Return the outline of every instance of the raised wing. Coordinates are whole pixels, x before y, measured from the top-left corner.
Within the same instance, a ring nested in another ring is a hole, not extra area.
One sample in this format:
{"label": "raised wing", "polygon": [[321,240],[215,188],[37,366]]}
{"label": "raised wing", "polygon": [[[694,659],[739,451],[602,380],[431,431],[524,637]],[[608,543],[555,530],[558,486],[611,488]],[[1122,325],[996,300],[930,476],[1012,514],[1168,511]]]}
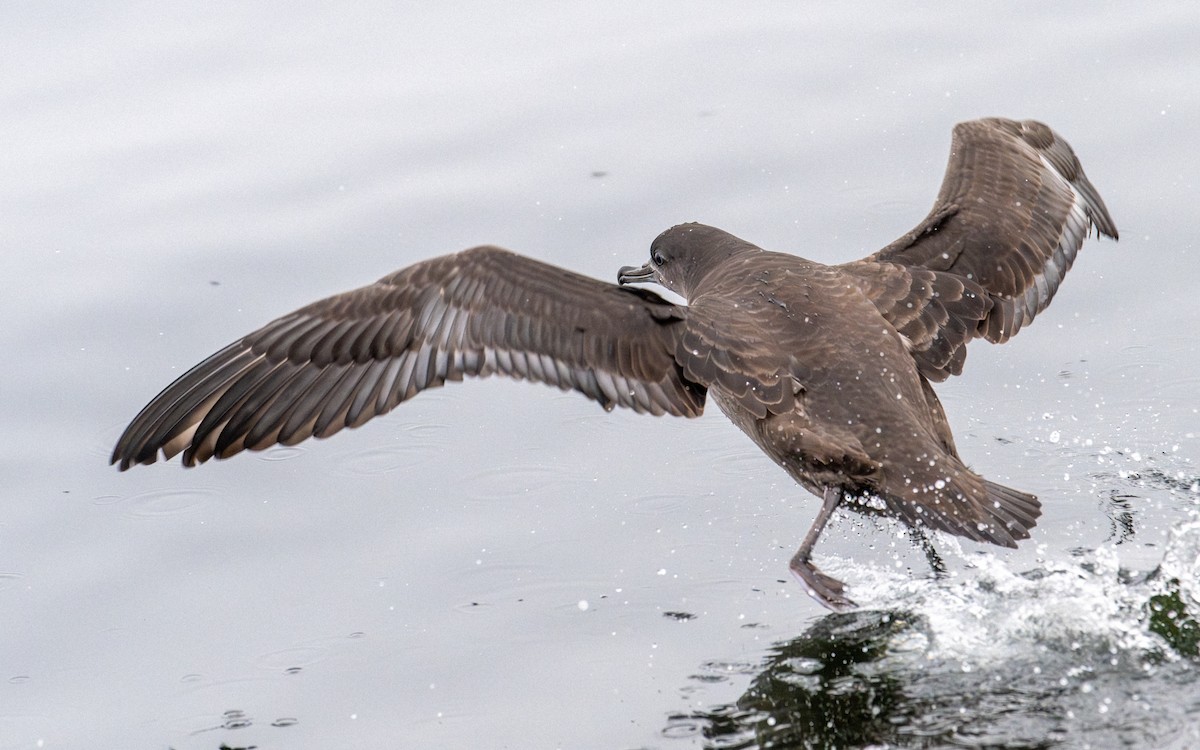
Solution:
{"label": "raised wing", "polygon": [[[977,305],[967,305],[965,318],[948,311],[952,330],[942,326],[932,335],[944,337],[940,347],[954,349],[977,335],[999,344],[1014,335],[1048,305],[1091,229],[1116,240],[1119,234],[1100,196],[1086,176],[1069,143],[1041,122],[989,118],[955,125],[950,158],[939,195],[931,212],[915,229],[860,263],[890,263],[950,274],[962,278],[965,295],[981,290],[989,298],[983,318],[975,319]],[[911,296],[894,298],[898,314],[923,305],[930,284],[936,287],[950,283],[913,271],[910,279],[888,282],[895,287],[909,285]],[[914,340],[919,350],[927,340]]]}
{"label": "raised wing", "polygon": [[618,287],[494,247],[484,246],[413,265],[368,286],[319,301],[272,322],[209,357],[170,385],[142,410],[119,439],[111,460],[122,468],[182,453],[185,466],[277,444],[293,445],[311,436],[325,437],[386,412],[425,389],[470,376],[498,373],[577,390],[609,409],[617,405],[648,413],[696,416],[703,410],[706,389],[685,377],[673,358],[687,311],[648,292]]}
{"label": "raised wing", "polygon": [[939,382],[961,373],[966,356],[966,343],[979,335],[979,327],[984,324],[996,301],[978,284],[963,276],[895,263],[861,261],[841,266],[841,270],[849,274],[894,328],[904,337],[922,375],[929,380]]}

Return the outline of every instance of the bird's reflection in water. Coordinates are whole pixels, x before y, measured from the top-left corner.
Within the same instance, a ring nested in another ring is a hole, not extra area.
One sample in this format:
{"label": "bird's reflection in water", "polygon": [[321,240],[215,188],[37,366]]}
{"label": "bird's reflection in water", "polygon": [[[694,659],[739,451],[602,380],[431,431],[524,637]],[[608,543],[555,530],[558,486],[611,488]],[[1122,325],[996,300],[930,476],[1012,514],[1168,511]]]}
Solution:
{"label": "bird's reflection in water", "polygon": [[772,649],[762,669],[736,704],[720,706],[699,714],[672,717],[671,723],[694,725],[707,741],[706,746],[726,748],[766,747],[851,747],[892,741],[900,735],[893,717],[904,702],[904,685],[885,669],[880,669],[895,639],[913,628],[913,619],[906,614],[877,611],[858,611],[824,617],[802,636]]}

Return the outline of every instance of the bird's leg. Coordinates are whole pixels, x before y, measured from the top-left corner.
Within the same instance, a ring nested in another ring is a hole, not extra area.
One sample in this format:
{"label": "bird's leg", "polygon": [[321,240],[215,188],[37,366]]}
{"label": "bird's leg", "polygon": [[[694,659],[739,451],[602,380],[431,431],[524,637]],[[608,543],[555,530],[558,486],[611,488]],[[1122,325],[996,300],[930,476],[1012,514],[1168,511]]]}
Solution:
{"label": "bird's leg", "polygon": [[910,539],[921,548],[933,572],[933,579],[938,580],[946,578],[947,570],[945,564],[924,530],[918,527],[910,527]]}
{"label": "bird's leg", "polygon": [[822,573],[811,563],[811,553],[820,535],[842,498],[842,489],[826,485],[824,492],[822,508],[799,548],[790,560],[789,568],[802,582],[808,594],[819,603],[834,611],[844,611],[858,606],[844,594],[844,587],[843,583]]}

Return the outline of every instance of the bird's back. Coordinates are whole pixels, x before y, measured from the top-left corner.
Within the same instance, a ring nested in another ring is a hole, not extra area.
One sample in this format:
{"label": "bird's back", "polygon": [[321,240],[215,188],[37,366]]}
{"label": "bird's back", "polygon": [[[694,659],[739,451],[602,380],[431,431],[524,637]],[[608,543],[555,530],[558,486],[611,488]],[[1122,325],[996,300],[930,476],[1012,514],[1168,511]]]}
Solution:
{"label": "bird's back", "polygon": [[742,407],[737,390],[717,384],[709,387],[714,402],[773,459],[803,485],[820,495],[822,486],[837,485],[869,506],[881,504],[913,523],[1008,546],[1027,535],[1037,516],[1037,500],[1027,495],[992,484],[970,471],[959,459],[937,397],[921,373],[906,340],[879,311],[853,272],[789,255],[764,251],[729,261],[741,265],[711,279],[692,296],[689,319],[722,329],[726,338],[739,342],[729,366],[753,364],[747,371],[777,368],[791,381],[794,398],[790,410],[757,415]]}

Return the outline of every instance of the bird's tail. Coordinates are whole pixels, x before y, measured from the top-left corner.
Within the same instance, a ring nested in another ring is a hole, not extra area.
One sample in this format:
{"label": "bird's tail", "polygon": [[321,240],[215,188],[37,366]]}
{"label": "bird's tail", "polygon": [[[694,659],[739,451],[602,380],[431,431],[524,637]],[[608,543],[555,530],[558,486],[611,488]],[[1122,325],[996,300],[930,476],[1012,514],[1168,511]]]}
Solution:
{"label": "bird's tail", "polygon": [[1041,504],[1035,496],[984,479],[955,460],[950,460],[951,468],[943,466],[941,472],[931,468],[929,476],[918,477],[910,475],[903,478],[904,485],[911,492],[884,498],[889,507],[911,525],[928,527],[979,541],[1015,549],[1018,540],[1027,539],[1041,514]]}
{"label": "bird's tail", "polygon": [[1041,505],[1037,497],[981,478],[990,506],[983,509],[990,518],[989,524],[1003,530],[996,535],[1002,538],[989,538],[993,543],[1014,547],[1017,540],[1030,538],[1029,532],[1036,524],[1041,514]]}

